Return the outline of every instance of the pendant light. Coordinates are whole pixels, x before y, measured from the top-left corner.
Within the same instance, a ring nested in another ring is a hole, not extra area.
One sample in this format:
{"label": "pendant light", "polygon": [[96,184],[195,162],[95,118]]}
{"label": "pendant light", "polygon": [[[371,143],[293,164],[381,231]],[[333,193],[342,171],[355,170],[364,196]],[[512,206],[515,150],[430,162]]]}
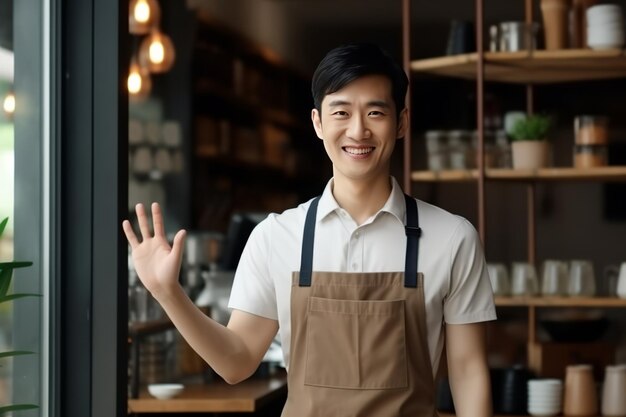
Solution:
{"label": "pendant light", "polygon": [[15,96],[13,92],[9,92],[5,97],[3,101],[3,109],[7,116],[11,118],[15,111],[16,102],[15,101]]}
{"label": "pendant light", "polygon": [[130,99],[134,101],[140,101],[149,96],[152,85],[150,75],[148,70],[140,66],[135,57],[133,57],[131,62],[130,69],[127,81],[127,86]]}
{"label": "pendant light", "polygon": [[144,38],[141,44],[139,52],[139,60],[141,65],[147,68],[151,73],[163,73],[168,71],[174,63],[175,59],[175,51],[173,43],[169,37],[158,29],[151,29],[150,35]]}
{"label": "pendant light", "polygon": [[129,31],[131,34],[140,35],[148,34],[152,28],[157,27],[159,23],[161,14],[159,5],[156,0],[131,0],[129,4]]}

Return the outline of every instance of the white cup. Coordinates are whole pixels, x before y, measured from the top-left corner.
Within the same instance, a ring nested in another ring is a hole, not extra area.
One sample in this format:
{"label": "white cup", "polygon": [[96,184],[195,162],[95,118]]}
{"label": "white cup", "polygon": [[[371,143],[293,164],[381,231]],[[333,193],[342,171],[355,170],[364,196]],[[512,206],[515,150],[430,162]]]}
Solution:
{"label": "white cup", "polygon": [[541,288],[542,295],[547,296],[560,296],[567,295],[568,288],[567,287],[568,267],[566,262],[555,260],[546,260],[543,265]]}
{"label": "white cup", "polygon": [[538,294],[539,288],[535,266],[527,262],[513,262],[512,267],[511,290],[511,294],[515,296],[533,296]]}
{"label": "white cup", "polygon": [[621,298],[626,299],[626,262],[623,262],[620,267],[617,283],[617,288],[616,293],[619,298]]}
{"label": "white cup", "polygon": [[568,290],[568,294],[571,296],[594,296],[596,292],[595,275],[592,262],[591,261],[585,260],[572,260],[570,266]]}
{"label": "white cup", "polygon": [[494,295],[499,296],[505,296],[510,294],[510,283],[507,269],[504,264],[496,263],[488,263],[487,265],[489,277]]}

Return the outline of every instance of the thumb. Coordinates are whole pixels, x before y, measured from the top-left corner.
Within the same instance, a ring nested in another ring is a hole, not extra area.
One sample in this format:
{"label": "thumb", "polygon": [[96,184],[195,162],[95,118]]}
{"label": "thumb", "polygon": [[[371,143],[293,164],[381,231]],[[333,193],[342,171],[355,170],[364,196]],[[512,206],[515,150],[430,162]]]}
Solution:
{"label": "thumb", "polygon": [[172,253],[174,254],[176,258],[181,258],[185,240],[186,236],[186,230],[182,229],[181,228],[176,234],[173,241]]}

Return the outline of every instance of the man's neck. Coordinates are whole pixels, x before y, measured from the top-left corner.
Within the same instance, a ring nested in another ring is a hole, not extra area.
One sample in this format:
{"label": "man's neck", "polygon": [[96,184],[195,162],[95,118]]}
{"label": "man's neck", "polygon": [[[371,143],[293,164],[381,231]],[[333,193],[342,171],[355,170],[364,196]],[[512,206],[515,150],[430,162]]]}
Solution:
{"label": "man's neck", "polygon": [[381,209],[385,204],[389,197],[392,189],[390,176],[382,176],[374,180],[358,181],[336,176],[333,181],[333,195],[339,206],[348,212],[358,225],[362,224]]}

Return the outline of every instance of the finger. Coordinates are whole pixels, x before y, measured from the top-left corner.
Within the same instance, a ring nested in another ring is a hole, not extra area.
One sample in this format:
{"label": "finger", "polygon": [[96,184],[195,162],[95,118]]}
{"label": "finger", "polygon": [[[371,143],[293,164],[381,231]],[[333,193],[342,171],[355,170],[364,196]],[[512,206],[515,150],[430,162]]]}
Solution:
{"label": "finger", "polygon": [[141,232],[143,240],[145,240],[151,237],[151,235],[147,216],[143,204],[140,203],[136,205],[136,211]]}
{"label": "finger", "polygon": [[154,227],[155,236],[165,237],[165,231],[164,226],[163,219],[160,207],[158,203],[154,202],[151,207],[152,211],[152,216]]}
{"label": "finger", "polygon": [[176,258],[180,259],[182,255],[183,248],[186,235],[186,231],[183,229],[184,230],[179,230],[176,234],[174,238],[172,248],[172,252]]}
{"label": "finger", "polygon": [[124,220],[122,225],[127,239],[132,249],[136,249],[134,248],[139,245],[139,242],[135,234],[129,221],[128,220]]}

